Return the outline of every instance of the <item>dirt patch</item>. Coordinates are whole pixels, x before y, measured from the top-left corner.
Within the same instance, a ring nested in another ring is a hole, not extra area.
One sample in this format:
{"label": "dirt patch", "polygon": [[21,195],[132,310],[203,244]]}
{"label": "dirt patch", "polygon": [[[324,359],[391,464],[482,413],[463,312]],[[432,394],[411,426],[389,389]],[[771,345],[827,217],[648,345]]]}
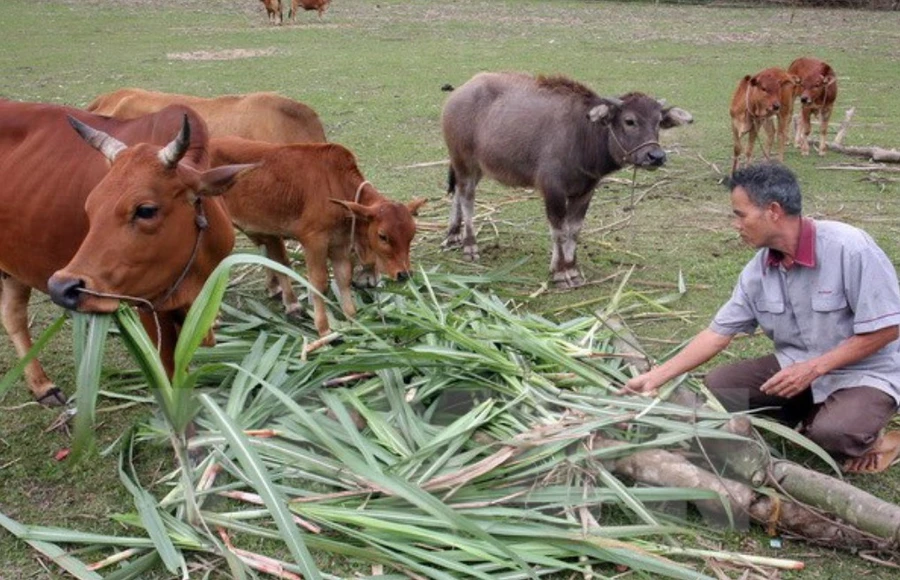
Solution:
{"label": "dirt patch", "polygon": [[195,61],[216,61],[233,60],[249,58],[253,58],[273,55],[277,52],[275,48],[269,48],[261,49],[228,49],[209,51],[205,50],[177,53],[168,53],[166,57],[170,60]]}

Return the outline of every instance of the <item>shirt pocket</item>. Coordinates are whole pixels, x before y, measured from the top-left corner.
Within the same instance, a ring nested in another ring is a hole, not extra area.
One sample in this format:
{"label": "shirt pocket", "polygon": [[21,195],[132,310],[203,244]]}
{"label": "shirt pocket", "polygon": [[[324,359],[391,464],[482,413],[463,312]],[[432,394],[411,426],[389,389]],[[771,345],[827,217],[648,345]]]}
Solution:
{"label": "shirt pocket", "polygon": [[775,300],[764,298],[759,298],[754,301],[754,310],[756,311],[757,323],[760,329],[771,339],[775,339],[775,333],[779,326],[779,320],[785,312],[785,305],[783,300]]}
{"label": "shirt pocket", "polygon": [[845,294],[828,294],[812,296],[811,305],[813,311],[822,313],[826,313],[844,309],[849,305]]}
{"label": "shirt pocket", "polygon": [[828,294],[816,294],[811,299],[811,309],[810,332],[806,339],[815,352],[824,352],[830,350],[846,338],[853,335],[853,315],[849,308],[849,304],[846,295],[841,291]]}

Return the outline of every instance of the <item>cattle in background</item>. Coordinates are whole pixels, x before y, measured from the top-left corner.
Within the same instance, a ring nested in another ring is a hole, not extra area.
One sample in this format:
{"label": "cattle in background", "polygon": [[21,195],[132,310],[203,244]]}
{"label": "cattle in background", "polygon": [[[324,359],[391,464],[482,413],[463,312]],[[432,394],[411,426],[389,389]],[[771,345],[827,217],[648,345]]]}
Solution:
{"label": "cattle in background", "polygon": [[820,136],[818,150],[819,155],[824,155],[826,150],[826,139],[829,122],[838,90],[836,73],[830,65],[818,59],[807,57],[803,57],[793,61],[788,69],[788,73],[797,77],[799,81],[795,88],[794,98],[800,96],[801,108],[801,113],[795,136],[795,145],[800,147],[802,155],[809,155],[808,137],[811,131],[811,116],[816,115],[820,118]]}
{"label": "cattle in background", "polygon": [[[246,166],[231,166],[208,170],[207,134],[202,119],[185,107],[171,107],[152,115],[128,121],[110,119],[68,107],[0,100],[0,270],[3,274],[0,301],[1,320],[20,357],[32,346],[28,325],[27,307],[32,288],[49,293],[56,303],[86,312],[112,312],[122,296],[138,299],[158,312],[158,328],[150,311],[141,312],[141,318],[151,337],[161,337],[161,355],[167,370],[172,371],[174,343],[184,315],[214,267],[231,251],[235,236],[222,201],[208,196],[223,192]],[[25,379],[36,400],[48,405],[65,403],[65,399],[35,358],[25,368]],[[84,138],[71,127],[69,117],[75,119]]]}
{"label": "cattle in background", "polygon": [[[765,69],[754,75],[746,75],[739,82],[732,99],[730,107],[734,145],[732,171],[736,170],[742,153],[746,153],[746,164],[750,163],[758,134],[761,127],[766,131],[766,141],[763,147],[763,153],[766,159],[770,158],[772,146],[775,139],[776,129],[773,118],[777,117],[778,159],[783,162],[785,146],[787,139],[787,128],[792,116],[794,96],[794,87],[799,80],[782,69],[773,67]],[[745,151],[742,146],[742,137],[747,134],[747,146]]]}
{"label": "cattle in background", "polygon": [[279,25],[282,23],[282,11],[281,0],[260,0],[264,6],[266,10],[270,24]]}
{"label": "cattle in background", "polygon": [[173,104],[185,105],[195,110],[206,121],[210,137],[237,136],[253,140],[278,143],[313,142],[326,142],[325,131],[315,111],[304,104],[273,93],[254,93],[206,98],[180,94],[151,91],[137,88],[125,88],[97,96],[85,109],[93,113],[127,119],[154,112]]}
{"label": "cattle in background", "polygon": [[295,21],[298,10],[298,8],[302,8],[307,11],[316,10],[320,19],[322,18],[331,0],[292,0],[292,6],[289,12],[289,19]]}
{"label": "cattle in background", "polygon": [[602,98],[582,84],[562,76],[538,77],[514,73],[480,73],[453,92],[444,106],[442,117],[443,133],[450,155],[449,192],[453,194],[449,228],[443,247],[461,246],[465,257],[473,261],[479,258],[473,225],[475,188],[482,176],[487,175],[506,185],[538,188],[542,194],[551,229],[552,256],[550,266],[552,281],[560,286],[575,287],[585,282],[576,262],[577,239],[594,189],[604,175],[629,165],[650,169],[662,166],[666,160],[666,153],[658,142],[659,130],[692,122],[691,114],[677,108],[666,108],[657,100],[640,93],[630,93],[619,98]]}
{"label": "cattle in background", "polygon": [[[329,333],[329,325],[322,296],[328,283],[328,261],[331,261],[343,312],[348,318],[356,315],[350,289],[352,271],[351,253],[355,251],[361,263],[395,280],[405,280],[410,274],[410,245],[416,231],[413,216],[425,200],[416,200],[406,205],[388,200],[362,176],[352,152],[337,144],[302,144],[276,145],[230,137],[210,139],[211,165],[242,163],[260,164],[223,197],[234,224],[256,243],[264,246],[269,257],[289,267],[283,241],[287,237],[299,241],[303,248],[310,283],[318,293],[313,293],[314,321],[320,336]],[[282,298],[287,311],[293,313],[301,308],[286,276],[281,276]]]}

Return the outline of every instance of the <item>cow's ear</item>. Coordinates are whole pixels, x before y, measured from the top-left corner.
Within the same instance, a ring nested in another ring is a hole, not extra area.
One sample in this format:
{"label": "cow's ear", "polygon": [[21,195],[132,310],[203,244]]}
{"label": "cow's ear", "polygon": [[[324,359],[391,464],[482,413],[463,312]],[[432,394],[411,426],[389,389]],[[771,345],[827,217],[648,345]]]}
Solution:
{"label": "cow's ear", "polygon": [[407,209],[409,210],[410,214],[414,216],[418,216],[418,211],[421,207],[421,206],[425,204],[427,200],[426,198],[417,198],[407,204]]}
{"label": "cow's ear", "polygon": [[782,81],[782,85],[790,84],[796,86],[800,86],[802,83],[802,79],[798,76],[794,75],[790,75],[788,78]]}
{"label": "cow's ear", "polygon": [[330,201],[343,206],[358,217],[365,219],[369,219],[375,216],[375,210],[371,207],[362,205],[358,203],[337,199],[330,198]]}
{"label": "cow's ear", "polygon": [[759,83],[757,78],[756,77],[752,77],[749,75],[744,76],[744,80],[749,82],[751,86],[757,87]]}
{"label": "cow's ear", "polygon": [[608,122],[615,114],[617,110],[622,104],[622,100],[611,98],[601,98],[600,103],[589,110],[588,117],[591,122]]}
{"label": "cow's ear", "polygon": [[663,111],[663,116],[660,124],[660,128],[665,129],[692,123],[693,121],[693,116],[686,110],[676,107],[672,107]]}
{"label": "cow's ear", "polygon": [[207,170],[202,172],[198,189],[197,194],[203,196],[216,196],[224,193],[233,186],[242,174],[259,166],[259,164],[234,164],[232,165],[226,165]]}

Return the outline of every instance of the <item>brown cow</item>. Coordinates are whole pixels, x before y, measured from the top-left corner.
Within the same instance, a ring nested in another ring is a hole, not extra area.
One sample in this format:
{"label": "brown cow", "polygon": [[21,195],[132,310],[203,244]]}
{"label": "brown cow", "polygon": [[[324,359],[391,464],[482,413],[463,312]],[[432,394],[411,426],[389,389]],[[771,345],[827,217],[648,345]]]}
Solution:
{"label": "brown cow", "polygon": [[279,25],[282,23],[282,9],[281,0],[260,0],[266,9],[270,24]]}
{"label": "brown cow", "polygon": [[818,59],[805,57],[793,61],[787,71],[799,79],[799,84],[796,86],[794,96],[799,96],[801,103],[801,114],[795,136],[795,145],[800,147],[802,155],[809,155],[808,137],[811,131],[811,115],[817,115],[820,120],[820,137],[818,149],[819,155],[824,155],[826,150],[826,139],[829,122],[838,90],[836,73],[830,65]]}
{"label": "brown cow", "polygon": [[318,13],[319,18],[322,18],[324,13],[332,0],[292,0],[292,6],[289,12],[289,18],[294,22],[299,8],[302,8],[307,11],[316,10]]}
{"label": "brown cow", "polygon": [[[3,273],[0,306],[1,320],[20,357],[32,346],[28,325],[27,306],[32,288],[50,293],[55,300],[78,310],[110,312],[119,301],[94,294],[126,295],[146,302],[159,312],[159,333],[151,315],[143,312],[141,317],[152,337],[162,336],[162,359],[171,373],[173,346],[181,320],[209,273],[231,250],[235,237],[223,202],[205,197],[225,190],[245,165],[208,170],[207,135],[202,119],[186,107],[171,107],[152,115],[128,121],[110,119],[68,107],[0,100],[0,269]],[[66,401],[35,358],[28,364],[24,375],[34,398],[45,404],[60,404]],[[106,158],[92,148],[70,125],[69,116],[103,132],[81,126],[91,144],[106,151]]]}
{"label": "brown cow", "polygon": [[602,98],[582,84],[562,76],[540,77],[511,73],[480,73],[453,92],[443,108],[442,127],[450,158],[449,193],[454,193],[445,247],[462,246],[465,258],[476,261],[478,254],[473,225],[475,187],[485,173],[505,185],[539,188],[543,196],[552,238],[551,278],[556,285],[572,287],[581,285],[584,281],[576,263],[577,239],[595,187],[604,175],[628,165],[653,169],[666,163],[666,153],[658,142],[660,130],[692,122],[691,114],[677,108],[665,108],[658,100],[639,93],[630,93],[619,98]]}
{"label": "brown cow", "polygon": [[753,76],[747,75],[740,80],[732,99],[730,109],[734,143],[732,173],[737,169],[742,150],[742,136],[747,134],[746,163],[750,164],[755,143],[760,127],[764,128],[767,137],[763,150],[765,158],[769,159],[776,132],[773,117],[777,116],[778,154],[779,160],[783,161],[785,146],[787,139],[787,128],[792,116],[794,93],[794,87],[799,80],[782,69],[773,67],[765,69]]}
{"label": "brown cow", "polygon": [[[224,198],[234,224],[257,243],[265,246],[269,257],[285,265],[289,265],[283,244],[283,238],[297,239],[303,247],[310,283],[317,292],[313,294],[314,320],[320,336],[329,333],[329,325],[322,296],[328,281],[327,261],[331,261],[343,311],[347,317],[355,316],[355,308],[350,292],[351,272],[351,252],[356,251],[360,261],[395,280],[405,280],[410,274],[410,245],[416,230],[413,216],[425,200],[417,200],[405,205],[388,200],[364,178],[351,151],[337,144],[305,144],[275,145],[229,137],[210,139],[211,164],[256,163],[261,164],[238,183]],[[288,279],[282,280],[283,302],[290,313],[300,308]]]}
{"label": "brown cow", "polygon": [[85,109],[98,114],[127,119],[157,111],[170,104],[179,104],[191,107],[206,121],[210,137],[237,136],[253,140],[277,143],[326,142],[325,131],[315,111],[306,105],[273,93],[254,93],[206,98],[188,95],[151,91],[135,88],[123,88],[97,97]]}

